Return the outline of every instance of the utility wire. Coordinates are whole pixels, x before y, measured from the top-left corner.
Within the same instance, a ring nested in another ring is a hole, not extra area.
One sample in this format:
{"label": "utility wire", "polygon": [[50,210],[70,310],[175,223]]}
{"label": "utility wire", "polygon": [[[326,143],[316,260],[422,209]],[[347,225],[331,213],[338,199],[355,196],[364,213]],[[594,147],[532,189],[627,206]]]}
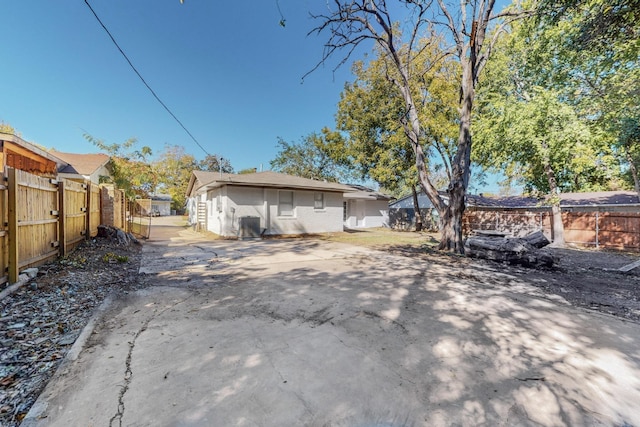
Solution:
{"label": "utility wire", "polygon": [[155,98],[183,129],[200,148],[204,151],[206,155],[210,155],[207,151],[176,116],[159,97],[142,76],[116,41],[115,39],[89,3],[88,0],[84,0],[85,3],[91,11],[96,19],[108,35],[114,44],[133,70],[143,83],[145,85]]}

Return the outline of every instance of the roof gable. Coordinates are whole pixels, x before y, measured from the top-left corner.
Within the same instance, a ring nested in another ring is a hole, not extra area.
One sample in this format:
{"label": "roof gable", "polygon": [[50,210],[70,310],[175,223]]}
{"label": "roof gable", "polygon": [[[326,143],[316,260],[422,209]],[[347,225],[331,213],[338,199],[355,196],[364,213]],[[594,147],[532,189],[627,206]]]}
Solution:
{"label": "roof gable", "polygon": [[69,164],[58,172],[63,173],[67,173],[83,175],[91,175],[109,162],[110,156],[102,153],[92,154],[61,153],[63,152],[52,151],[53,156],[54,155]]}

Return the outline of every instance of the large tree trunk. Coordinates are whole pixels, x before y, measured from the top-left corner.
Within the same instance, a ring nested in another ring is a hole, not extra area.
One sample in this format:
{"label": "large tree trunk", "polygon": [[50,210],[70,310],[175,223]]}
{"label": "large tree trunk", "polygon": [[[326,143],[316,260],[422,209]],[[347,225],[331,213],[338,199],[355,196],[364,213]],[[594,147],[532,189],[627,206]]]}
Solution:
{"label": "large tree trunk", "polygon": [[552,205],[553,240],[553,246],[562,247],[565,245],[564,232],[564,226],[562,218],[562,214],[558,192],[557,179],[556,181],[555,173],[551,165],[549,149],[548,145],[543,140],[542,144],[543,164],[548,183],[551,197],[550,198]]}
{"label": "large tree trunk", "polygon": [[450,185],[448,191],[449,201],[444,212],[440,212],[441,230],[442,237],[438,249],[464,254],[462,221],[466,206],[465,201],[470,175],[470,163],[472,139],[471,134],[471,113],[475,96],[473,62],[473,54],[471,59],[462,62],[463,70],[461,89],[460,123],[457,150],[452,163],[452,173]]}
{"label": "large tree trunk", "polygon": [[439,211],[440,221],[439,227],[440,227],[441,238],[438,249],[463,254],[464,250],[463,233],[462,224],[464,208],[464,193],[457,193],[449,192],[449,203],[443,211]]}
{"label": "large tree trunk", "polygon": [[637,168],[633,160],[634,160],[629,150],[625,147],[625,152],[634,183],[634,187],[639,201],[640,201],[640,180]]}
{"label": "large tree trunk", "polygon": [[562,217],[561,206],[553,204],[552,208],[553,236],[552,235],[553,242],[553,246],[561,247],[565,245],[564,233],[564,226]]}
{"label": "large tree trunk", "polygon": [[414,205],[415,225],[415,231],[420,232],[423,228],[424,221],[422,217],[422,213],[420,208],[417,191],[416,190],[416,186],[412,185],[412,192]]}

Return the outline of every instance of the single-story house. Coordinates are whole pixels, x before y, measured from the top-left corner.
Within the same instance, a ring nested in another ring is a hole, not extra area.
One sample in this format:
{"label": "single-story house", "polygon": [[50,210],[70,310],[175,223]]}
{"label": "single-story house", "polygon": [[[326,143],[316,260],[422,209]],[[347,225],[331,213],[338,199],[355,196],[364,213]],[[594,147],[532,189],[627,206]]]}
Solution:
{"label": "single-story house", "polygon": [[353,188],[342,184],[312,180],[270,171],[247,174],[231,174],[203,171],[193,171],[187,189],[187,205],[190,223],[200,229],[209,231],[225,237],[259,237],[263,235],[289,235],[343,231],[344,205],[343,194],[357,191]]}
{"label": "single-story house", "polygon": [[94,184],[100,184],[100,177],[110,177],[111,173],[107,166],[111,157],[104,153],[90,154],[64,153],[63,152],[51,151],[51,154],[64,161],[66,165],[58,169],[58,175],[63,178],[79,181],[89,181]]}
{"label": "single-story house", "polygon": [[347,228],[364,228],[389,227],[389,202],[392,197],[363,186],[350,184],[355,191],[344,194],[344,226]]}
{"label": "single-story house", "polygon": [[[389,226],[394,229],[409,230],[414,230],[416,221],[413,194],[408,195],[396,200],[389,204]],[[418,202],[422,216],[426,223],[423,225],[425,229],[437,229],[437,213],[424,191],[417,194]]]}
{"label": "single-story house", "polygon": [[171,207],[172,199],[171,195],[167,194],[156,194],[151,197],[151,209],[152,213],[157,214],[161,216],[167,216],[171,215]]}
{"label": "single-story house", "polygon": [[165,194],[156,194],[146,199],[138,198],[136,199],[137,205],[137,213],[143,216],[168,216],[172,214],[171,209],[172,198],[171,195]]}

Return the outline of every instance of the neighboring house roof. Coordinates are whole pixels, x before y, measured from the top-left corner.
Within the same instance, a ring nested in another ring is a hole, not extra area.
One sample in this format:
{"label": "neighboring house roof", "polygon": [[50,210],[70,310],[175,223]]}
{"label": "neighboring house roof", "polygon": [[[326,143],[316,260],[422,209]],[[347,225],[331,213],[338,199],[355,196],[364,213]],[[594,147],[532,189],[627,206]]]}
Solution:
{"label": "neighboring house roof", "polygon": [[376,200],[381,200],[388,201],[393,199],[393,197],[379,192],[377,192],[372,189],[360,185],[348,184],[348,186],[354,189],[354,192],[346,193],[344,196],[345,199]]}
{"label": "neighboring house roof", "polygon": [[[559,195],[561,200],[561,206],[590,206],[613,205],[628,205],[639,204],[638,194],[632,191],[608,191],[603,192],[563,193]],[[518,196],[498,197],[488,197],[481,195],[466,194],[467,206],[506,208],[532,208],[548,206],[542,199],[531,197]],[[413,200],[412,195],[408,195],[390,204],[390,208],[413,208]],[[423,192],[418,195],[420,208],[430,207],[431,203]]]}
{"label": "neighboring house roof", "polygon": [[154,195],[153,195],[149,198],[153,201],[166,201],[171,202],[172,200],[172,196],[168,194],[156,194]]}
{"label": "neighboring house roof", "polygon": [[[631,205],[639,203],[638,194],[632,191],[606,191],[602,192],[562,193],[559,196],[561,200],[560,206],[590,206],[613,205]],[[467,195],[467,202],[469,206],[494,207],[503,207],[516,208],[549,206],[543,200],[531,197],[485,197],[481,195]]]}
{"label": "neighboring house roof", "polygon": [[207,171],[193,171],[186,194],[190,195],[202,188],[211,189],[217,188],[227,185],[235,185],[256,187],[287,188],[328,191],[335,192],[352,192],[357,191],[353,188],[343,184],[313,180],[270,171],[247,174],[229,174]]}
{"label": "neighboring house roof", "polygon": [[109,162],[110,156],[102,153],[94,154],[85,154],[67,153],[52,151],[51,154],[65,161],[68,165],[57,172],[62,173],[77,174],[87,176],[91,175],[96,171],[107,164]]}
{"label": "neighboring house roof", "polygon": [[[414,209],[413,196],[414,195],[410,194],[392,202],[389,206],[390,208],[405,209]],[[427,208],[431,208],[432,204],[424,192],[420,192],[422,193],[418,193],[418,203],[421,209]]]}

